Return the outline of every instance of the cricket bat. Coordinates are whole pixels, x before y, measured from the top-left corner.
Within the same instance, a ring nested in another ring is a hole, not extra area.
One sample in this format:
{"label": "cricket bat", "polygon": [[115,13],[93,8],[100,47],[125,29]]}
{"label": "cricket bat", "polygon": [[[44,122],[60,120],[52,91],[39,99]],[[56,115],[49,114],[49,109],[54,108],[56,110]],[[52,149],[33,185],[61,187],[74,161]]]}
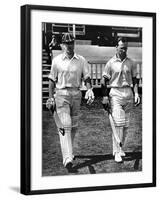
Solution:
{"label": "cricket bat", "polygon": [[56,111],[54,111],[54,119],[57,126],[60,132],[64,137],[65,134],[65,130],[61,121]]}
{"label": "cricket bat", "polygon": [[50,112],[51,110],[51,114],[52,114],[55,121],[56,125],[58,128],[60,133],[64,136],[65,134],[65,130],[61,121],[55,109],[51,109]]}

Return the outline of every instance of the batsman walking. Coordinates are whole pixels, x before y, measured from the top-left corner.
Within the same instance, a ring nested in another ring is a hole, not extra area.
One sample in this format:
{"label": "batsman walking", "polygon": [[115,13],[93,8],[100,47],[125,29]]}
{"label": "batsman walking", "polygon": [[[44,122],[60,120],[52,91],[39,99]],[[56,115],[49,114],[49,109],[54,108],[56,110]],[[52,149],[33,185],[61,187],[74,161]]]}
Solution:
{"label": "batsman walking", "polygon": [[74,172],[73,167],[73,157],[74,159],[73,150],[73,145],[75,134],[77,133],[78,127],[79,115],[81,99],[82,95],[80,89],[83,80],[84,80],[87,90],[85,95],[85,99],[87,99],[87,103],[90,104],[94,101],[94,94],[91,87],[91,81],[88,63],[83,56],[74,53],[74,38],[72,34],[67,33],[62,36],[62,44],[61,46],[63,51],[64,52],[54,58],[53,57],[51,69],[49,76],[49,98],[46,104],[47,108],[54,110],[56,115],[54,115],[58,130],[60,140],[61,150],[63,158],[63,165],[67,168],[68,172]]}
{"label": "batsman walking", "polygon": [[[107,63],[103,71],[102,86],[103,99],[102,102],[103,105],[106,110],[110,110],[110,120],[114,119],[113,120],[114,124],[110,124],[116,128],[112,128],[115,134],[112,134],[113,148],[113,153],[116,162],[122,162],[122,157],[126,155],[122,148],[125,142],[125,138],[128,132],[130,117],[130,112],[133,105],[133,101],[137,106],[140,102],[140,98],[138,93],[138,89],[139,81],[136,66],[131,59],[127,57],[127,52],[128,44],[125,38],[118,38],[116,46],[116,55],[111,58]],[[116,139],[115,135],[119,138],[120,142]]]}

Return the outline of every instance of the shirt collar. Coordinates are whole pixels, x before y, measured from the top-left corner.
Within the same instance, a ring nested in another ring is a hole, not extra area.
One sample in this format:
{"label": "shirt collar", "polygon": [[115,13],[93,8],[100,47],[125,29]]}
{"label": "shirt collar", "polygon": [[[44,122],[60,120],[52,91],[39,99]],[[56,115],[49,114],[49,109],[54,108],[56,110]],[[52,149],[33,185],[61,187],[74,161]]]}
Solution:
{"label": "shirt collar", "polygon": [[127,55],[126,58],[122,61],[121,60],[121,59],[116,56],[118,55],[116,55],[113,57],[114,61],[118,61],[122,62],[126,61],[128,59]]}
{"label": "shirt collar", "polygon": [[[79,57],[78,56],[75,52],[72,58],[73,60],[74,58],[79,59]],[[68,58],[66,54],[64,53],[63,52],[62,58],[63,60],[67,58]]]}

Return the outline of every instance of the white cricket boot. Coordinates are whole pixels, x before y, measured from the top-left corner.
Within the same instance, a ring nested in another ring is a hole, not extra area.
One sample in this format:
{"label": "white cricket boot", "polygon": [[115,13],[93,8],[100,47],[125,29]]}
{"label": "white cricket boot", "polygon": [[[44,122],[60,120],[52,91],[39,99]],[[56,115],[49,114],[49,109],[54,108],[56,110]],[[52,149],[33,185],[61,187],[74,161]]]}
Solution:
{"label": "white cricket boot", "polygon": [[119,163],[120,162],[122,162],[122,160],[121,156],[119,152],[116,152],[115,155],[115,161]]}

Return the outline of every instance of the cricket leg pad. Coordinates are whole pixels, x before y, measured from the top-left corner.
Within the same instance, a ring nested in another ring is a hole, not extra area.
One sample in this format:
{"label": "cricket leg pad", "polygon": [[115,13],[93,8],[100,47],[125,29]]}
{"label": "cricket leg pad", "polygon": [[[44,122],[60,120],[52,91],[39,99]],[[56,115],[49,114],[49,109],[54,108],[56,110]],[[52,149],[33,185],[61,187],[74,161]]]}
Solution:
{"label": "cricket leg pad", "polygon": [[[121,148],[117,141],[116,140],[112,134],[113,149],[113,155],[115,155],[115,153],[120,152],[120,148]],[[123,127],[116,127],[116,131],[118,136],[120,139],[121,141],[121,137],[123,133]]]}

